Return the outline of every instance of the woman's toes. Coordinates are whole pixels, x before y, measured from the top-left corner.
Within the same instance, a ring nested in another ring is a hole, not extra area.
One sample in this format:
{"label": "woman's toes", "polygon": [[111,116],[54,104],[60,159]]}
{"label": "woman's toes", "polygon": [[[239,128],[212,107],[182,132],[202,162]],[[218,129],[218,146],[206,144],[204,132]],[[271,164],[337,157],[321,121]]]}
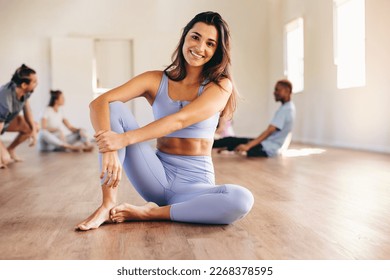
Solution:
{"label": "woman's toes", "polygon": [[75,229],[75,230],[81,231],[85,231],[89,229],[83,224],[78,225]]}
{"label": "woman's toes", "polygon": [[123,203],[121,204],[116,206],[111,209],[112,214],[115,214],[122,211],[126,210],[127,206],[125,203]]}

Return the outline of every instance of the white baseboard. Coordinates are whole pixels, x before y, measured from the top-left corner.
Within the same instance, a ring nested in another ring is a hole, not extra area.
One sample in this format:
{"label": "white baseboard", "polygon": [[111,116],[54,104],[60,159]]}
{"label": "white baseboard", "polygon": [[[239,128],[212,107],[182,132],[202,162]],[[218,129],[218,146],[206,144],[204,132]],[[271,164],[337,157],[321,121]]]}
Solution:
{"label": "white baseboard", "polygon": [[299,139],[295,138],[294,137],[293,142],[311,145],[316,145],[324,147],[344,148],[348,149],[361,150],[375,152],[390,154],[390,146],[380,146],[366,145],[362,145],[354,143],[349,143],[338,141],[327,142],[323,141],[317,139],[315,140],[308,138],[303,138]]}

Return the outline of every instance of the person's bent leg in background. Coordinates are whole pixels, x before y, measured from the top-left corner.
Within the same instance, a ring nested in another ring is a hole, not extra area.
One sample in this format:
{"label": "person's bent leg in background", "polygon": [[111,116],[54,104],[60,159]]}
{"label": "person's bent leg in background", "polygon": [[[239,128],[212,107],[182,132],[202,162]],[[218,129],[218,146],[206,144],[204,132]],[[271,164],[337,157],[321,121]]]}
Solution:
{"label": "person's bent leg in background", "polygon": [[[15,152],[15,148],[38,132],[38,126],[35,122],[33,128],[32,128],[28,125],[24,117],[23,117],[19,115],[14,119],[11,121],[6,131],[9,132],[18,132],[18,134],[11,144],[9,145],[7,149],[10,156],[12,160],[16,162],[21,161],[23,161],[23,159],[18,157]],[[31,142],[30,145],[31,146],[35,144],[35,142]],[[32,141],[36,141],[33,138]]]}

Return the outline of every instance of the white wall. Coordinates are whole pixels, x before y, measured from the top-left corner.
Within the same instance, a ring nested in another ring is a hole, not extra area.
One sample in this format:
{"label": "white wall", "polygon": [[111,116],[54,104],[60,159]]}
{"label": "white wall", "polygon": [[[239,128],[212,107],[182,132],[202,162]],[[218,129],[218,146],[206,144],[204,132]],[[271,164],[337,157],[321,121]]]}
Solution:
{"label": "white wall", "polygon": [[[18,66],[25,63],[38,72],[39,84],[31,100],[36,119],[47,104],[49,97],[49,90],[52,85],[50,55],[50,38],[55,37],[91,37],[128,38],[134,40],[134,74],[136,75],[146,70],[161,69],[170,64],[172,53],[176,47],[183,27],[197,13],[208,10],[218,11],[230,25],[232,35],[233,61],[233,70],[238,87],[242,95],[251,97],[249,102],[243,102],[236,116],[237,132],[246,133],[257,127],[254,133],[261,127],[258,123],[258,119],[263,119],[266,103],[262,95],[267,81],[265,63],[266,57],[266,28],[265,23],[266,1],[249,0],[245,1],[227,0],[192,0],[188,1],[176,0],[98,0],[94,1],[84,0],[22,0],[14,1],[0,0],[0,84],[7,82]],[[63,92],[69,102],[73,95],[87,95],[92,98],[91,92]],[[83,110],[76,110],[75,114],[82,115],[89,114],[87,108]],[[147,119],[143,111],[139,111],[142,119]],[[147,107],[147,102],[141,102],[141,106]],[[251,28],[253,32],[246,32]],[[147,114],[151,114],[146,108]]]}
{"label": "white wall", "polygon": [[[70,123],[77,127],[87,129],[91,137],[94,133],[89,116],[89,104],[94,94],[92,90],[94,50],[94,41],[88,38],[62,38],[52,38],[50,47],[51,75],[51,87],[54,89],[61,89],[65,95],[64,115]],[[35,117],[39,117],[38,113]]]}
{"label": "white wall", "polygon": [[[336,89],[336,69],[333,63],[332,12],[332,0],[142,0],[20,0],[16,1],[0,0],[0,84],[7,82],[16,68],[24,62],[38,71],[39,85],[31,100],[35,116],[47,105],[51,84],[50,37],[112,37],[134,39],[134,74],[153,69],[162,69],[170,63],[170,57],[177,44],[182,28],[198,12],[212,10],[220,12],[230,25],[232,36],[233,71],[238,88],[244,97],[235,116],[235,129],[237,134],[255,136],[267,125],[274,111],[279,105],[274,102],[272,92],[275,81],[283,77],[283,25],[296,17],[303,16],[305,23],[305,92],[293,96],[298,110],[293,140],[316,144],[338,146],[390,152],[390,111],[388,107],[390,96],[386,83],[389,77],[390,53],[390,37],[388,33],[390,5],[390,0],[366,0],[367,74],[367,85],[362,88],[340,90]],[[89,114],[87,108],[75,114]],[[66,92],[68,100],[70,94]]]}
{"label": "white wall", "polygon": [[[303,93],[298,93],[294,97],[297,108],[297,122],[295,126],[293,140],[316,144],[364,149],[385,152],[390,152],[390,111],[387,106],[390,102],[390,91],[386,84],[390,77],[388,66],[390,62],[390,36],[388,36],[390,21],[388,14],[390,10],[390,0],[366,0],[366,86],[361,88],[355,88],[339,90],[336,85],[336,68],[333,62],[333,8],[331,0],[269,0],[270,6],[274,13],[274,18],[270,22],[269,43],[277,48],[271,48],[270,55],[271,64],[269,68],[269,88],[273,86],[272,81],[283,74],[283,38],[280,34],[283,30],[283,25],[295,18],[302,16],[304,20],[305,44],[305,89]],[[270,108],[273,101],[269,100]]]}

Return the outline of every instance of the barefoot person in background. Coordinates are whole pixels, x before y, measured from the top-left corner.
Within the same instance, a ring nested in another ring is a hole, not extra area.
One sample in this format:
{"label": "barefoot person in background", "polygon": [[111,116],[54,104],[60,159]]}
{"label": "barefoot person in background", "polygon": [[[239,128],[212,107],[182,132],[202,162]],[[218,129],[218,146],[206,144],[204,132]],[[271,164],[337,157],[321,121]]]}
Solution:
{"label": "barefoot person in background", "polygon": [[292,130],[295,117],[295,106],[291,99],[292,89],[292,85],[290,81],[286,80],[278,80],[275,86],[274,93],[275,101],[282,104],[275,113],[273,118],[268,126],[257,138],[237,137],[226,137],[215,140],[213,147],[219,152],[224,150],[233,151],[233,150],[239,153],[246,153],[247,157],[273,157],[281,154],[285,150],[287,149],[290,143]]}
{"label": "barefoot person in background", "polygon": [[235,133],[233,127],[233,121],[234,120],[223,117],[220,117],[215,134],[215,139],[218,139],[226,137],[230,137],[235,136]]}
{"label": "barefoot person in background", "polygon": [[[29,99],[37,85],[37,76],[35,71],[24,64],[23,64],[14,73],[10,82],[0,87],[0,133],[3,134],[7,131],[10,132],[18,132],[18,134],[8,147],[6,148],[0,137],[0,167],[5,168],[11,162],[23,160],[15,154],[15,148],[26,140],[31,139],[30,146],[34,146],[36,142],[38,129],[38,124],[34,122],[33,116],[29,102]],[[18,114],[23,110],[23,116]]]}
{"label": "barefoot person in background", "polygon": [[[41,120],[41,129],[39,133],[39,140],[38,142],[39,150],[44,152],[55,151],[63,151],[67,150],[76,151],[93,151],[93,146],[90,142],[85,129],[80,128],[76,128],[70,124],[70,122],[63,116],[62,107],[65,102],[64,94],[58,90],[52,90],[50,93],[50,100]],[[62,128],[63,124],[71,133],[67,135],[63,132]]]}

